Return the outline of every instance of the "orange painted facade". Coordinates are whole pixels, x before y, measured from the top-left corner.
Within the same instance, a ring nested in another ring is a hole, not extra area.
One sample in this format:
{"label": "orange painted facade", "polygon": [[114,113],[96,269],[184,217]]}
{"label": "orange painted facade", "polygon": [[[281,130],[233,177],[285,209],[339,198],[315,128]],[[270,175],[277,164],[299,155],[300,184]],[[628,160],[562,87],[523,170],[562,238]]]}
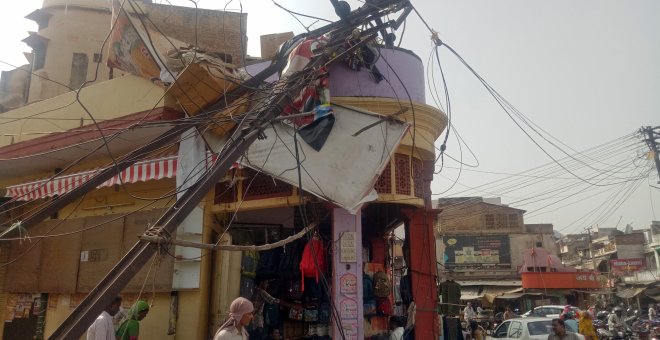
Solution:
{"label": "orange painted facade", "polygon": [[599,275],[594,272],[521,272],[522,283],[522,287],[526,289],[554,289],[558,288],[563,289],[569,288],[576,289],[598,289],[602,287],[598,279]]}

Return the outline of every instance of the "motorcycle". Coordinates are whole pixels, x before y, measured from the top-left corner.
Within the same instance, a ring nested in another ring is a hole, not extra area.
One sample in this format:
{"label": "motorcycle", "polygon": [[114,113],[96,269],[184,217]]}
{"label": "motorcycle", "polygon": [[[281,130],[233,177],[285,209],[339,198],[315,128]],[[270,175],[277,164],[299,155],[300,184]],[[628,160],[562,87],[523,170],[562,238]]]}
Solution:
{"label": "motorcycle", "polygon": [[[599,340],[609,340],[632,339],[642,339],[639,331],[635,331],[632,326],[638,322],[638,318],[637,313],[631,313],[634,315],[625,318],[623,324],[619,329],[610,332],[607,320],[609,316],[609,313],[602,311],[597,314],[596,320],[594,320],[594,324],[596,331]],[[641,332],[642,337],[645,332],[643,328],[639,328]]]}
{"label": "motorcycle", "polygon": [[634,332],[628,327],[624,327],[623,329],[619,329],[614,331],[610,331],[606,328],[597,329],[597,335],[599,340],[616,340],[631,339],[636,338]]}

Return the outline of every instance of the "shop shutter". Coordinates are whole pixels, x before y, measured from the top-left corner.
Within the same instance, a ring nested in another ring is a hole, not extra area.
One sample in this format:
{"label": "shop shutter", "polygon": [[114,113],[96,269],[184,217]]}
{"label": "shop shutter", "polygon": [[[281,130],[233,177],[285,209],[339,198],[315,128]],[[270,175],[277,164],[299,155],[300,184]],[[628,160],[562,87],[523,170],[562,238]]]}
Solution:
{"label": "shop shutter", "polygon": [[82,243],[80,255],[77,292],[89,292],[114,266],[120,258],[121,254],[120,250],[123,239],[123,234],[124,218],[119,215],[108,215],[106,216],[100,216],[88,217],[84,219],[84,226],[86,230],[82,234]]}
{"label": "shop shutter", "polygon": [[78,273],[82,234],[81,230],[84,224],[84,219],[70,219],[63,222],[59,220],[46,221],[47,229],[57,226],[50,234],[61,234],[70,233],[70,235],[46,238],[42,240],[41,264],[39,274],[39,280],[38,287],[40,292],[45,293],[55,293],[70,294],[76,292],[76,284]]}
{"label": "shop shutter", "polygon": [[[12,263],[7,265],[7,277],[5,283],[6,292],[17,293],[35,293],[39,292],[38,282],[43,244],[36,239],[29,240],[25,239],[23,240],[14,240],[10,242],[9,256],[8,261]],[[29,229],[28,232],[30,236],[36,236],[43,235],[48,232],[49,223],[41,223]],[[19,237],[18,231],[14,231],[7,235],[8,238]]]}

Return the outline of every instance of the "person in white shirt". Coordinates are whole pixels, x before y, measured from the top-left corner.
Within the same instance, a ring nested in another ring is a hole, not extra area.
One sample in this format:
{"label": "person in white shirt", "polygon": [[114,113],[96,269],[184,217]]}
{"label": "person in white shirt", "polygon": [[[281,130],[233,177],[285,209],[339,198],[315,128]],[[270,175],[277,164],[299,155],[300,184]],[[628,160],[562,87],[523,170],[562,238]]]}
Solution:
{"label": "person in white shirt", "polygon": [[242,297],[239,297],[232,302],[230,306],[229,317],[225,323],[219,328],[214,337],[213,340],[248,340],[249,336],[245,328],[252,322],[254,307],[251,301]]}
{"label": "person in white shirt", "polygon": [[113,299],[113,300],[97,318],[87,331],[86,340],[115,340],[115,331],[113,321],[113,316],[118,312],[121,305],[122,299],[119,295]]}
{"label": "person in white shirt", "polygon": [[389,322],[391,331],[390,335],[389,340],[402,340],[405,330],[403,326],[404,324],[400,317],[396,316],[391,316]]}
{"label": "person in white shirt", "polygon": [[648,317],[649,319],[653,319],[657,318],[657,312],[656,314],[655,306],[652,304],[649,305],[648,313]]}
{"label": "person in white shirt", "polygon": [[476,314],[472,306],[471,302],[467,302],[467,304],[463,311],[465,321],[467,321],[468,322],[476,317]]}

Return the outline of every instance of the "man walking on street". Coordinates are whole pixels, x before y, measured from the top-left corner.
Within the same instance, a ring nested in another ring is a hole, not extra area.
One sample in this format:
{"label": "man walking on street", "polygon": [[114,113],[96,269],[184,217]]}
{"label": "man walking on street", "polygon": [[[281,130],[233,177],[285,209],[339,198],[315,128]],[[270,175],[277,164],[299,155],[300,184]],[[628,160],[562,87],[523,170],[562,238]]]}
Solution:
{"label": "man walking on street", "polygon": [[112,317],[118,312],[121,305],[122,299],[119,295],[113,299],[113,300],[97,318],[92,325],[88,328],[86,340],[115,340],[115,331]]}
{"label": "man walking on street", "polygon": [[467,302],[467,304],[463,312],[465,321],[467,321],[468,322],[476,317],[476,314],[472,306],[471,302]]}

